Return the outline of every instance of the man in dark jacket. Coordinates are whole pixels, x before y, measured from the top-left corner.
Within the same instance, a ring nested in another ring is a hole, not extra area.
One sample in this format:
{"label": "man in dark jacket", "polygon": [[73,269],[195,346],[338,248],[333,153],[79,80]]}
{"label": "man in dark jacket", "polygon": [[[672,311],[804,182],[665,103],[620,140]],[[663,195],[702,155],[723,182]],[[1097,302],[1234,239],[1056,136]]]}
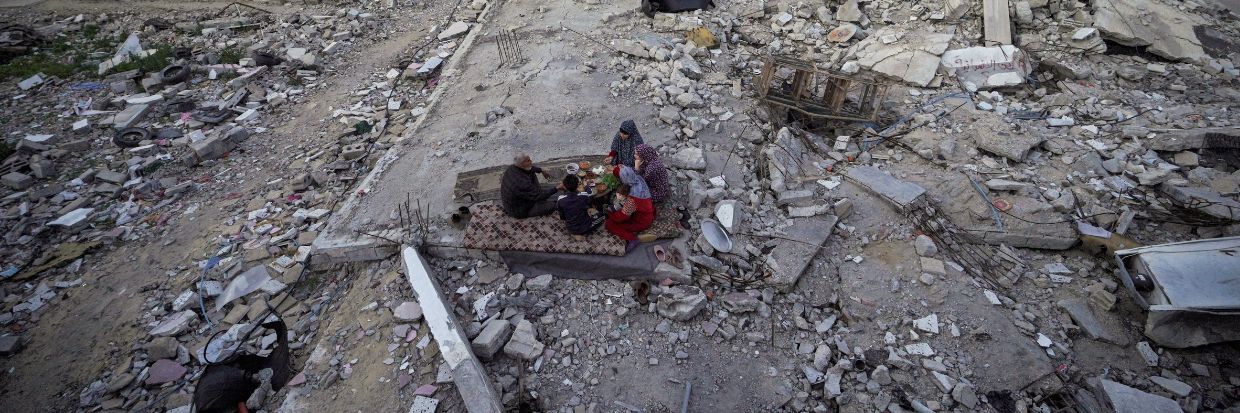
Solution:
{"label": "man in dark jacket", "polygon": [[538,173],[550,180],[549,175],[540,168],[535,166],[528,155],[522,154],[514,157],[514,164],[507,169],[503,174],[501,182],[501,203],[506,214],[517,219],[549,215],[555,211],[556,205],[554,200],[550,199],[557,192],[557,188],[544,189],[539,182]]}

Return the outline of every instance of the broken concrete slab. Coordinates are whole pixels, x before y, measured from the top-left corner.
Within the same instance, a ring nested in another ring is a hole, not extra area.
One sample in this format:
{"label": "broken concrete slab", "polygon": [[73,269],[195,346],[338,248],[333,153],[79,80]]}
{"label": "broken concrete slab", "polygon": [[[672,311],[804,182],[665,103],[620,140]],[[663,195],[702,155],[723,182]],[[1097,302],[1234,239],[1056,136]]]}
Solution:
{"label": "broken concrete slab", "polygon": [[800,218],[794,219],[783,239],[778,240],[775,248],[765,261],[772,274],[768,281],[770,285],[782,291],[789,291],[794,287],[813,259],[829,238],[838,220],[836,216],[827,215],[811,218]]}
{"label": "broken concrete slab", "polygon": [[1105,324],[1097,318],[1086,301],[1079,299],[1065,299],[1057,302],[1058,306],[1070,315],[1077,326],[1081,328],[1090,338],[1123,346],[1127,345],[1128,341],[1119,327]]}
{"label": "broken concrete slab", "polygon": [[809,169],[808,165],[813,165],[821,160],[815,153],[807,148],[804,140],[798,137],[789,129],[785,127],[777,132],[775,142],[762,150],[765,159],[769,176],[771,189],[778,192],[797,189],[801,187],[801,177],[809,172],[802,169]]}
{"label": "broken concrete slab", "polygon": [[636,41],[624,39],[618,39],[613,41],[613,49],[625,54],[640,58],[648,58],[650,54],[646,47],[641,43]]}
{"label": "broken concrete slab", "polygon": [[154,336],[176,336],[187,330],[191,322],[198,317],[192,310],[184,310],[168,317],[149,332]]}
{"label": "broken concrete slab", "polygon": [[1240,140],[1240,128],[1232,127],[1216,127],[1212,128],[1180,129],[1150,130],[1155,134],[1153,138],[1142,141],[1146,148],[1158,151],[1180,151],[1196,149],[1208,149],[1218,147],[1230,147],[1231,143]]}
{"label": "broken concrete slab", "polygon": [[1101,379],[1101,385],[1103,393],[1110,402],[1115,412],[1170,413],[1184,413],[1178,403],[1172,399],[1148,393],[1111,380]]}
{"label": "broken concrete slab", "polygon": [[427,324],[438,346],[445,365],[452,372],[452,379],[468,411],[472,413],[500,413],[504,411],[489,374],[472,352],[471,346],[453,313],[454,305],[443,297],[438,283],[429,272],[430,267],[416,249],[406,246],[400,251],[407,278],[418,301],[422,306]]}
{"label": "broken concrete slab", "polygon": [[143,119],[150,111],[152,105],[144,104],[127,105],[127,107],[113,117],[113,126],[118,129],[122,129],[134,126]]}
{"label": "broken concrete slab", "polygon": [[944,51],[941,60],[941,64],[949,73],[953,73],[960,81],[970,83],[979,89],[988,89],[1020,85],[1025,83],[1026,78],[1032,73],[1034,66],[1028,54],[1017,47],[1010,45],[990,47],[971,47]]}
{"label": "broken concrete slab", "polygon": [[455,21],[437,35],[438,40],[446,40],[461,36],[468,32],[472,24],[461,21]]}
{"label": "broken concrete slab", "polygon": [[973,135],[974,142],[979,149],[1019,162],[1023,162],[1033,148],[1038,147],[1046,138],[1040,134],[1030,133],[1019,133],[1015,134],[991,130],[984,130]]}
{"label": "broken concrete slab", "polygon": [[1226,197],[1211,189],[1203,187],[1187,186],[1176,186],[1168,182],[1160,185],[1159,189],[1176,201],[1186,205],[1202,205],[1195,210],[1216,217],[1240,222],[1240,203],[1230,198]]}
{"label": "broken concrete slab", "polygon": [[901,209],[907,209],[923,198],[926,190],[918,185],[897,179],[873,166],[864,165],[850,168],[845,174],[846,178],[856,183],[870,192],[891,202]]}
{"label": "broken concrete slab", "polygon": [[1105,38],[1126,46],[1146,46],[1149,52],[1168,59],[1179,60],[1199,61],[1207,57],[1202,45],[1195,32],[1194,27],[1205,23],[1200,17],[1180,11],[1176,6],[1162,3],[1139,0],[1110,0],[1103,2],[1094,2],[1094,26],[1100,30]]}
{"label": "broken concrete slab", "polygon": [[[900,79],[912,85],[926,87],[933,81],[938,69],[942,55],[945,51],[954,34],[913,31],[906,32],[891,25],[880,29],[854,46],[858,64],[864,68]],[[897,41],[884,44],[883,37],[890,39],[894,37]]]}

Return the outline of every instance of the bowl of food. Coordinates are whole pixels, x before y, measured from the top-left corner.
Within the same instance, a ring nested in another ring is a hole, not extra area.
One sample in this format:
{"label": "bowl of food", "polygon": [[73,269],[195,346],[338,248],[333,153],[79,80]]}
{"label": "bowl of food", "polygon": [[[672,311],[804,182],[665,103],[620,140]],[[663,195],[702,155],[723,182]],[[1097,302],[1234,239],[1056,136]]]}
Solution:
{"label": "bowl of food", "polygon": [[565,170],[568,175],[575,175],[579,173],[580,171],[579,165],[574,163],[570,163],[565,166]]}
{"label": "bowl of food", "polygon": [[593,167],[592,172],[597,175],[602,175],[605,171],[606,170],[605,166],[599,165]]}
{"label": "bowl of food", "polygon": [[579,166],[580,170],[590,170],[592,164],[588,161],[581,161],[580,163],[579,161]]}

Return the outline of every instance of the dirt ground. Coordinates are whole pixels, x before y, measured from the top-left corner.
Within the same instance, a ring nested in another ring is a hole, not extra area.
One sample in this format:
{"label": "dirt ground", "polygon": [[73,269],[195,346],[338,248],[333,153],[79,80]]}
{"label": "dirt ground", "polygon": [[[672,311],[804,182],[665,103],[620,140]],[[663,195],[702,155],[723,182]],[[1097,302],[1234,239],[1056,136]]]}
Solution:
{"label": "dirt ground", "polygon": [[[69,291],[40,316],[41,320],[26,335],[30,337],[22,356],[3,360],[4,373],[0,380],[0,404],[16,411],[73,411],[77,406],[77,393],[102,372],[130,364],[126,355],[130,347],[146,336],[151,326],[137,323],[146,305],[143,293],[170,281],[164,273],[203,258],[214,248],[207,243],[219,232],[220,224],[243,208],[247,198],[231,195],[265,192],[270,182],[289,176],[291,158],[272,155],[293,149],[323,146],[331,108],[350,105],[353,91],[362,86],[373,72],[397,64],[404,53],[424,36],[423,29],[432,16],[415,13],[393,14],[402,30],[390,38],[348,51],[332,75],[323,77],[322,87],[307,91],[307,99],[296,106],[285,106],[275,116],[280,120],[274,128],[248,141],[254,145],[235,155],[231,163],[193,172],[197,176],[215,177],[200,191],[182,201],[182,211],[193,205],[194,213],[174,214],[163,231],[119,248],[113,247],[92,254],[79,273],[84,284]],[[87,2],[43,1],[28,10],[0,9],[0,13],[91,13],[128,10],[141,6],[157,10],[209,10],[221,8],[231,2]],[[227,171],[244,164],[244,173],[228,180]],[[273,10],[286,10],[281,5],[262,5]]]}

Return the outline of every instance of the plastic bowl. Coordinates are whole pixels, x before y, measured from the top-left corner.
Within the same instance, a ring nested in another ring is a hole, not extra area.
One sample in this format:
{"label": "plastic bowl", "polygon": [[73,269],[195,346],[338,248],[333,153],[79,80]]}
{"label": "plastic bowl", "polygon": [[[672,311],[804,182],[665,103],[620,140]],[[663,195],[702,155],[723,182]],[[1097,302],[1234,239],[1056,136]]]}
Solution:
{"label": "plastic bowl", "polygon": [[729,252],[733,249],[733,244],[729,237],[718,222],[711,220],[704,220],[701,222],[702,232],[707,241],[716,251],[723,252]]}

